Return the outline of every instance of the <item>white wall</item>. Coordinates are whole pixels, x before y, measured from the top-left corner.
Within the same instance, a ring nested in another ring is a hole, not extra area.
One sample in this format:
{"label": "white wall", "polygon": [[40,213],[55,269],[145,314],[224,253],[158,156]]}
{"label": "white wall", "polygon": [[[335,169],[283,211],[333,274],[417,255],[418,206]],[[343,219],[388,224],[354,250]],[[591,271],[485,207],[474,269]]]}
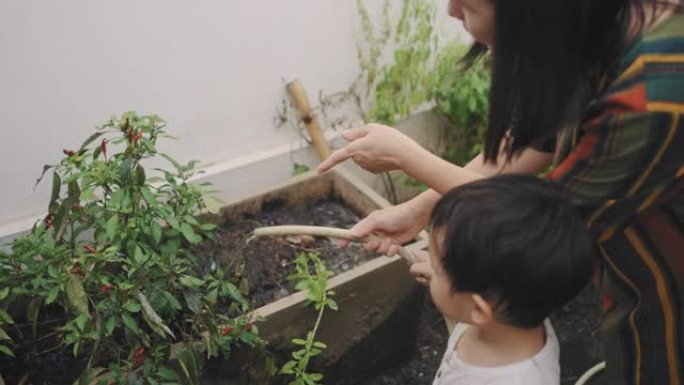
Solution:
{"label": "white wall", "polygon": [[[199,159],[205,164],[236,160],[264,150],[297,141],[298,134],[288,127],[277,128],[274,123],[275,108],[282,101],[284,80],[301,79],[312,99],[319,90],[330,93],[346,89],[358,73],[354,40],[356,0],[143,0],[94,1],[90,0],[1,0],[0,5],[0,176],[3,188],[0,201],[0,228],[44,213],[49,182],[33,190],[33,185],[43,166],[58,161],[62,148],[74,148],[113,113],[134,110],[144,113],[156,113],[168,120],[170,131],[181,139],[163,148],[182,160]],[[441,14],[448,0],[435,0]],[[365,0],[373,6],[381,0]],[[397,9],[403,1],[393,0]]]}

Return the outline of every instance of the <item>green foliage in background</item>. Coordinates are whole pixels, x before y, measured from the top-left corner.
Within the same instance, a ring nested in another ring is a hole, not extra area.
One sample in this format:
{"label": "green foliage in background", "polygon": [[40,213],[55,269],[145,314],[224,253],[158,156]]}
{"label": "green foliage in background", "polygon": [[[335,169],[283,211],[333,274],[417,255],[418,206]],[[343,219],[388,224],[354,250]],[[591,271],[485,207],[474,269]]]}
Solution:
{"label": "green foliage in background", "polygon": [[[392,61],[387,65],[377,69],[377,77],[371,95],[372,102],[368,114],[368,121],[377,122],[385,124],[392,124],[399,118],[403,118],[428,101],[430,91],[429,87],[433,61],[433,55],[437,47],[437,38],[434,32],[433,26],[435,22],[435,8],[433,3],[426,1],[405,0],[401,15],[394,29],[394,43],[396,47],[392,53]],[[358,8],[364,9],[361,3]]]}
{"label": "green foliage in background", "polygon": [[[197,215],[216,203],[216,199],[206,195],[208,186],[191,184],[195,162],[181,164],[156,150],[157,140],[168,137],[163,120],[155,115],[143,116],[128,111],[119,117],[114,116],[75,150],[64,150],[65,157],[56,166],[46,166],[44,172],[52,171],[52,192],[46,218],[34,226],[31,232],[13,242],[11,251],[0,255],[0,338],[0,352],[7,354],[30,354],[24,349],[39,341],[56,346],[44,346],[48,351],[66,347],[87,366],[77,384],[162,384],[198,383],[203,358],[229,355],[235,345],[259,345],[260,340],[248,316],[249,304],[236,284],[221,271],[205,272],[200,269],[191,248],[195,244],[213,238],[216,225],[202,221]],[[155,158],[167,159],[171,169],[146,169],[142,163]],[[25,314],[17,314],[29,328],[15,326],[5,310],[25,308]],[[175,356],[178,369],[171,368]],[[172,345],[178,349],[172,358]],[[160,176],[149,177],[151,171]]]}
{"label": "green foliage in background", "polygon": [[[362,41],[358,45],[358,55],[362,73],[353,91],[358,92],[363,89],[359,84],[364,85],[368,96],[366,121],[392,125],[421,109],[431,108],[448,121],[447,128],[443,135],[442,156],[455,163],[462,165],[480,152],[483,134],[487,119],[490,76],[487,60],[480,61],[466,71],[458,63],[468,49],[467,44],[456,41],[440,44],[434,27],[436,10],[433,2],[426,0],[404,0],[399,20],[393,24],[390,19],[389,3],[385,1],[383,9],[383,22],[379,29],[374,26],[362,0],[356,1],[360,13]],[[391,60],[386,63],[382,60],[389,41],[394,42]]]}
{"label": "green foliage in background", "polygon": [[488,98],[490,83],[490,72],[488,62],[484,60],[480,60],[467,70],[463,70],[458,63],[465,53],[467,48],[461,43],[451,43],[439,51],[436,58],[429,97],[436,105],[435,111],[448,120],[448,126],[443,135],[442,155],[445,159],[462,166],[481,152],[488,115]]}

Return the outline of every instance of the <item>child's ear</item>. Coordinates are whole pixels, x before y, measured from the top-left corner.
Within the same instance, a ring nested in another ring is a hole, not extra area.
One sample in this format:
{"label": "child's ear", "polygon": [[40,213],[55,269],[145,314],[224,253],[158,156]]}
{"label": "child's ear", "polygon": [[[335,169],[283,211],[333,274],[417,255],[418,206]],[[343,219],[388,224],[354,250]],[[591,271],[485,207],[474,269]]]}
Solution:
{"label": "child's ear", "polygon": [[486,325],[495,322],[494,311],[492,305],[479,294],[474,293],[470,295],[471,302],[472,300],[472,305],[470,317],[473,324],[478,325]]}

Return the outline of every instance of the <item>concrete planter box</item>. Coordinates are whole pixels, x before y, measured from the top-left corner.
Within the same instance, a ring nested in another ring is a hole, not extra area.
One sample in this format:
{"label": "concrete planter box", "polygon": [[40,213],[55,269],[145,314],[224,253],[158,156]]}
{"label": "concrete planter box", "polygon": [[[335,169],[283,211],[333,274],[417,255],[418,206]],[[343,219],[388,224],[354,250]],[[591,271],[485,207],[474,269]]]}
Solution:
{"label": "concrete planter box", "polygon": [[[329,279],[328,289],[335,292],[335,300],[339,306],[339,311],[329,311],[325,313],[318,331],[318,339],[328,346],[316,362],[325,372],[327,376],[339,377],[353,369],[356,375],[390,366],[401,360],[415,342],[411,336],[417,325],[423,292],[408,272],[406,262],[399,257],[380,256]],[[225,206],[212,220],[221,223],[236,219],[246,213],[258,213],[268,202],[281,201],[289,205],[297,205],[332,197],[336,197],[363,215],[390,205],[388,201],[347,172],[338,170],[322,175],[308,173],[295,178],[285,184],[249,198]],[[258,324],[260,333],[268,342],[268,350],[282,359],[293,349],[290,339],[304,336],[315,322],[316,312],[310,307],[304,307],[305,292],[297,292],[261,307],[254,311],[265,320]],[[248,360],[237,367],[228,368],[216,361],[210,364],[202,383],[211,384],[235,384],[260,383],[245,379],[246,372],[262,370]],[[426,248],[426,239],[423,233],[417,241],[407,247],[413,249]],[[410,331],[398,338],[395,334],[396,330]]]}

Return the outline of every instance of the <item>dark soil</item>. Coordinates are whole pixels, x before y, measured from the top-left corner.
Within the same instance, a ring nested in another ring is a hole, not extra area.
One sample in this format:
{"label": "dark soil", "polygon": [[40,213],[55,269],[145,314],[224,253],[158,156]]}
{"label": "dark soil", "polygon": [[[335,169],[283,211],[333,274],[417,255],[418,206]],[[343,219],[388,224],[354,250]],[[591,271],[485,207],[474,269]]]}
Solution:
{"label": "dark soil", "polygon": [[[556,311],[551,317],[561,348],[561,385],[572,385],[585,371],[604,359],[599,340],[599,330],[601,318],[601,309],[597,291],[594,287],[590,286],[571,302]],[[438,367],[448,340],[447,330],[443,319],[432,304],[427,294],[418,326],[418,338],[409,361],[401,364],[370,380],[357,382],[363,385],[430,385]],[[591,385],[606,384],[601,376],[596,376]]]}
{"label": "dark soil", "polygon": [[[572,301],[556,311],[551,317],[561,348],[561,358],[560,356],[562,385],[573,385],[579,377],[596,364],[604,360],[603,353],[600,342],[600,327],[602,316],[602,310],[598,291],[594,285],[590,285]],[[592,380],[591,385],[605,384],[602,376],[596,375]]]}
{"label": "dark soil", "polygon": [[[72,384],[78,375],[86,366],[86,359],[75,359],[71,349],[60,347],[60,342],[55,335],[45,335],[34,338],[31,333],[29,324],[23,324],[19,326],[23,336],[16,340],[20,344],[14,351],[17,357],[13,358],[0,354],[0,373],[7,385],[20,383],[24,377],[30,381],[25,384],[40,385],[49,385]],[[39,327],[46,328],[53,328],[58,324],[49,321]]]}
{"label": "dark soil", "polygon": [[256,227],[286,225],[308,225],[349,228],[362,218],[350,208],[337,200],[324,200],[302,207],[289,207],[278,201],[271,203],[256,215],[246,215],[240,220],[224,225],[219,229],[217,241],[200,245],[195,251],[199,261],[204,261],[205,268],[212,269],[220,265],[241,275],[246,278],[249,286],[249,295],[255,308],[293,293],[293,284],[287,281],[287,277],[294,272],[296,256],[302,252],[317,252],[324,261],[328,269],[337,274],[348,270],[364,262],[377,257],[377,254],[367,252],[358,244],[351,244],[346,248],[339,247],[335,241],[325,238],[313,238],[306,236],[295,236],[282,239],[271,237],[247,241]]}
{"label": "dark soil", "polygon": [[403,363],[369,380],[357,383],[364,385],[427,385],[432,384],[433,379],[443,355],[449,337],[443,317],[435,308],[429,296],[426,292],[425,299],[417,328],[417,342],[408,362]]}

